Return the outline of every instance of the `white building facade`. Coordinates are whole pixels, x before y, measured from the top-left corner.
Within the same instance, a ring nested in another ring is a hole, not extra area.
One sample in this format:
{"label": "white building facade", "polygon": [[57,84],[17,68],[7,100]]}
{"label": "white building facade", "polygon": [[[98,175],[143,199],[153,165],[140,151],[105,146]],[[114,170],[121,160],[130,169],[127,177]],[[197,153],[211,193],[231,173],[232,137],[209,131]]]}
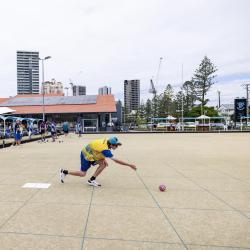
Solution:
{"label": "white building facade", "polygon": [[61,94],[65,93],[63,91],[63,84],[60,82],[58,82],[54,79],[50,80],[52,81],[47,81],[43,83],[43,85],[41,89],[41,92],[42,94],[44,90],[44,94]]}
{"label": "white building facade", "polygon": [[223,104],[219,107],[221,108],[218,108],[218,112],[219,116],[227,117],[231,117],[234,113],[234,105],[232,104]]}

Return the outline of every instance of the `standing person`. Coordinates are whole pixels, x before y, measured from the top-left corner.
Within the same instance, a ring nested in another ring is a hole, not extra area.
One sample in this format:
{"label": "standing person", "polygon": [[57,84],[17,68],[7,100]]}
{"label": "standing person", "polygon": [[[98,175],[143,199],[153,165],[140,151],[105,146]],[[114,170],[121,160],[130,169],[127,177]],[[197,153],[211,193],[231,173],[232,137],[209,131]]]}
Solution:
{"label": "standing person", "polygon": [[6,127],[5,134],[5,138],[10,138],[11,131],[11,127],[7,125]]}
{"label": "standing person", "polygon": [[55,122],[52,121],[50,126],[51,132],[52,142],[55,142],[56,132],[56,126]]}
{"label": "standing person", "polygon": [[81,164],[80,171],[71,171],[63,169],[60,169],[60,179],[62,183],[64,183],[64,179],[66,175],[71,175],[75,176],[84,177],[90,167],[95,165],[99,165],[96,170],[92,177],[87,181],[87,184],[93,186],[97,187],[102,185],[95,180],[101,173],[108,165],[108,164],[105,158],[109,158],[115,162],[122,165],[127,166],[135,170],[137,169],[135,165],[127,163],[118,159],[114,158],[111,149],[114,150],[122,144],[119,142],[117,137],[112,137],[108,139],[101,139],[95,140],[91,142],[86,146],[82,150],[80,154]]}
{"label": "standing person", "polygon": [[75,134],[79,133],[78,132],[77,122],[75,125]]}
{"label": "standing person", "polygon": [[42,121],[40,125],[40,129],[41,139],[42,142],[45,142],[45,135],[46,129],[46,125],[44,121]]}
{"label": "standing person", "polygon": [[21,134],[20,121],[18,120],[17,119],[14,127],[14,138],[15,140],[13,145],[15,146],[15,145],[19,146],[21,143]]}
{"label": "standing person", "polygon": [[30,140],[31,138],[32,133],[33,129],[33,124],[31,121],[28,125],[28,134]]}
{"label": "standing person", "polygon": [[51,123],[53,122],[48,122],[47,120],[46,124],[47,132],[49,136],[51,135],[52,137],[51,130]]}
{"label": "standing person", "polygon": [[67,121],[66,120],[63,124],[63,130],[65,137],[68,135],[69,131],[69,125]]}
{"label": "standing person", "polygon": [[82,133],[82,126],[80,122],[78,122],[77,127],[77,129],[79,137],[81,137]]}
{"label": "standing person", "polygon": [[20,123],[20,138],[22,139],[23,135],[24,127],[25,129],[24,124]]}

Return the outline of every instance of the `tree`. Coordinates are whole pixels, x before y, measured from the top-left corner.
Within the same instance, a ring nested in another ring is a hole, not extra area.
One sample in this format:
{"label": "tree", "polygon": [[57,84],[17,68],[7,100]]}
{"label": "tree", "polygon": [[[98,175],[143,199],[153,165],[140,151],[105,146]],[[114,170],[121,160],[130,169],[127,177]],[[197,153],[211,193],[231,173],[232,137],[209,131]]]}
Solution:
{"label": "tree", "polygon": [[149,121],[149,117],[153,116],[152,115],[152,103],[150,99],[147,99],[145,106],[145,112],[146,120]]}
{"label": "tree", "polygon": [[170,85],[172,84],[168,84],[165,89],[163,93],[159,95],[158,114],[159,117],[165,117],[170,114],[173,114],[174,110],[173,102],[174,94],[173,87]]}
{"label": "tree", "polygon": [[198,69],[196,69],[195,73],[192,79],[192,83],[193,82],[197,100],[200,101],[200,106],[201,114],[203,114],[204,110],[204,106],[206,105],[209,100],[210,99],[205,99],[207,93],[211,87],[214,83],[214,78],[217,76],[213,74],[217,71],[217,69],[207,56],[205,56],[200,64]]}
{"label": "tree", "polygon": [[151,103],[152,104],[151,109],[151,117],[158,117],[159,112],[158,111],[159,107],[159,103],[160,97],[159,95],[155,95],[152,100]]}
{"label": "tree", "polygon": [[184,104],[184,108],[185,112],[189,111],[194,105],[194,104],[196,100],[195,87],[193,82],[191,81],[186,81],[182,86],[182,90],[184,95],[183,100]]}
{"label": "tree", "polygon": [[146,105],[145,105],[143,100],[142,100],[138,110],[137,116],[136,121],[137,119],[137,124],[141,124],[146,122],[147,121],[146,110]]}
{"label": "tree", "polygon": [[[206,115],[210,117],[218,117],[218,111],[213,108],[215,107],[208,107],[204,106],[204,111],[205,115]],[[188,113],[187,116],[190,117],[199,117],[200,115],[200,107],[198,106],[193,107]]]}
{"label": "tree", "polygon": [[[185,97],[182,91],[179,91],[175,96],[174,100],[175,112],[173,112],[173,115],[177,117],[181,117],[182,115],[182,100],[184,103],[184,99]],[[185,108],[183,107],[184,108],[183,112],[184,116],[186,115]],[[182,99],[183,97],[183,101]]]}
{"label": "tree", "polygon": [[167,115],[169,115],[173,113],[174,111],[173,105],[174,91],[172,86],[170,85],[172,84],[168,84],[166,87],[165,91],[164,92],[164,99],[167,110]]}
{"label": "tree", "polygon": [[157,116],[160,117],[165,117],[167,113],[167,104],[166,95],[165,97],[164,93],[161,93],[158,97],[158,112]]}

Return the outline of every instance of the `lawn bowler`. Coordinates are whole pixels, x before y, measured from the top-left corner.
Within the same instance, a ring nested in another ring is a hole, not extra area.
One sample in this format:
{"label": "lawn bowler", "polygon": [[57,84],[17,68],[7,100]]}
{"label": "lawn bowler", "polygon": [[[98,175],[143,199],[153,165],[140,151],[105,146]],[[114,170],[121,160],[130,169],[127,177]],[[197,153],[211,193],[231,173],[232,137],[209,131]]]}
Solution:
{"label": "lawn bowler", "polygon": [[82,150],[80,154],[81,166],[79,171],[72,171],[64,169],[60,169],[60,180],[63,184],[66,175],[71,175],[75,176],[84,177],[91,166],[99,165],[91,178],[87,182],[87,184],[95,187],[99,187],[102,185],[95,180],[108,165],[106,158],[108,158],[121,165],[127,166],[134,170],[137,169],[135,165],[127,163],[121,160],[114,158],[114,157],[111,151],[116,149],[123,144],[119,142],[117,137],[112,137],[108,139],[98,139],[91,142],[86,146]]}

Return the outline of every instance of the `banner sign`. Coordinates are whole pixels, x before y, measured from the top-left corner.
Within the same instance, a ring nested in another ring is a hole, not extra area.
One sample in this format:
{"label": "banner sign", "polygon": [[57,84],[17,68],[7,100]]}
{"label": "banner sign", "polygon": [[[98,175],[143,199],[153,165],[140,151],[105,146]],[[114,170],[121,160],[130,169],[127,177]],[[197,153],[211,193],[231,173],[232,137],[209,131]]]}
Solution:
{"label": "banner sign", "polygon": [[241,121],[241,117],[246,116],[247,114],[247,102],[246,98],[238,98],[234,100],[235,117],[235,122],[239,122]]}

